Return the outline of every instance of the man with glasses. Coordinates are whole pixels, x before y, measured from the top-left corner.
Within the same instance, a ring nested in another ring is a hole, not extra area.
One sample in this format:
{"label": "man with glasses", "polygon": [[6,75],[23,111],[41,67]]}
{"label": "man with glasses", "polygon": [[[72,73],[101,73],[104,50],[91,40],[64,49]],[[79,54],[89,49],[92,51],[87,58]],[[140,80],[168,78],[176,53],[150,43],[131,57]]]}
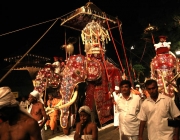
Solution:
{"label": "man with glasses", "polygon": [[180,112],[174,102],[171,98],[158,92],[158,88],[157,81],[153,80],[147,80],[145,84],[146,89],[150,95],[151,96],[146,99],[145,99],[141,106],[140,113],[139,111],[138,118],[142,121],[140,122],[139,135],[139,140],[143,140],[143,134],[144,128],[147,122],[148,138],[150,140],[178,140],[178,128],[170,127],[168,125],[168,118],[171,119],[173,119],[179,116],[180,116]]}

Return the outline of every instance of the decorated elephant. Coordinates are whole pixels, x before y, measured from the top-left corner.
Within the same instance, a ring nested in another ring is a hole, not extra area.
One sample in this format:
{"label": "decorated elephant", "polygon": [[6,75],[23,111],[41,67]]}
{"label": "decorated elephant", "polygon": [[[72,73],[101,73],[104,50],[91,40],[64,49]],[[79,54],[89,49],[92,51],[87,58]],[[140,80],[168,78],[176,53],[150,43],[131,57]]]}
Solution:
{"label": "decorated elephant", "polygon": [[[92,111],[93,112],[97,113],[98,119],[101,125],[107,122],[108,121],[113,119],[113,105],[112,101],[109,97],[108,93],[111,87],[113,90],[116,84],[118,86],[121,80],[121,74],[120,70],[113,65],[107,61],[105,61],[106,68],[105,66],[104,68],[104,63],[102,61],[102,57],[98,58],[93,56],[89,57],[86,57],[82,55],[74,55],[69,58],[69,59],[64,70],[63,75],[60,91],[62,96],[62,105],[58,108],[61,108],[61,112],[60,123],[63,129],[69,128],[68,127],[69,106],[75,102],[78,92],[74,92],[75,88],[78,84],[82,82],[86,82],[87,83],[86,92],[86,96],[84,104],[90,107]],[[94,110],[94,106],[95,106],[96,110]]]}
{"label": "decorated elephant", "polygon": [[176,80],[179,74],[179,68],[178,59],[171,53],[167,53],[165,54],[159,54],[155,56],[152,60],[151,65],[151,78],[156,79],[158,83],[159,89],[160,92],[172,98],[174,97],[174,90],[176,90]]}
{"label": "decorated elephant", "polygon": [[[59,89],[62,99],[51,111],[58,109],[61,111],[60,120],[60,124],[63,129],[64,134],[69,135],[69,127],[73,125],[69,123],[74,117],[80,106],[76,106],[78,101],[80,100],[80,96],[82,93],[85,97],[81,105],[85,105],[89,106],[95,119],[101,126],[110,120],[114,119],[113,108],[113,104],[112,100],[109,95],[109,91],[113,91],[115,86],[119,86],[121,80],[122,74],[119,68],[116,67],[106,59],[106,45],[110,38],[107,28],[109,29],[118,27],[120,30],[121,23],[118,19],[107,15],[91,2],[88,2],[86,5],[78,9],[74,12],[67,16],[62,18],[61,26],[71,27],[81,32],[82,44],[83,42],[85,55],[79,54],[73,56],[71,50],[75,50],[69,48],[70,45],[64,45],[66,52],[66,64],[62,74],[62,79],[60,79],[61,84]],[[84,90],[86,92],[78,92],[80,83],[85,83]],[[39,82],[41,87],[45,82]],[[55,76],[52,73],[51,76]],[[38,87],[35,89],[39,90]],[[51,78],[49,77],[49,78],[51,82]]]}

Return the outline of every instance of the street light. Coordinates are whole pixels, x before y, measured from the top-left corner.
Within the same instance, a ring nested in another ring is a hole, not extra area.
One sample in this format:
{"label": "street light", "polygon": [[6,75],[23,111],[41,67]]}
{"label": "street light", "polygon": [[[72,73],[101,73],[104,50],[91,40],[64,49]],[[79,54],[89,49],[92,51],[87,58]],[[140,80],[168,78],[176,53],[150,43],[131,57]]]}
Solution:
{"label": "street light", "polygon": [[180,55],[180,49],[178,49],[175,51],[176,55]]}

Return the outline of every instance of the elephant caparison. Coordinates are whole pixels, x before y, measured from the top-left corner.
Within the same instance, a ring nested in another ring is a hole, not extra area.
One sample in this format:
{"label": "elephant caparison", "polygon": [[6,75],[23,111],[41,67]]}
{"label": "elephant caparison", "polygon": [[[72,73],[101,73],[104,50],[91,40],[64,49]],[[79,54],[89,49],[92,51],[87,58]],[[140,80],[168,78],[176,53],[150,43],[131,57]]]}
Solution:
{"label": "elephant caparison", "polygon": [[76,96],[77,92],[74,93],[75,89],[79,83],[86,82],[87,84],[84,104],[90,107],[93,113],[94,111],[94,105],[97,113],[98,119],[101,125],[107,122],[108,121],[113,119],[113,104],[111,99],[108,94],[110,88],[114,89],[115,85],[119,85],[119,84],[121,80],[121,71],[111,63],[107,61],[103,61],[101,57],[86,57],[82,55],[78,54],[80,55],[76,55],[70,56],[67,62],[64,70],[60,89],[60,92],[62,96],[62,105],[58,107],[61,108],[61,112],[60,121],[61,126],[64,130],[64,133],[67,134],[69,133],[68,128],[69,128],[68,123],[69,114],[69,109],[70,105],[74,103],[74,95]]}

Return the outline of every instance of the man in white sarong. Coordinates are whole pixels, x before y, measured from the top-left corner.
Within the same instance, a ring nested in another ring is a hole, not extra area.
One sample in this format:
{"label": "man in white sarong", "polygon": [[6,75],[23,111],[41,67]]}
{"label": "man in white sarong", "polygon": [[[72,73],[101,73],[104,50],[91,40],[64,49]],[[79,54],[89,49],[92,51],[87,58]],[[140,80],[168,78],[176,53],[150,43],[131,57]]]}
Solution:
{"label": "man in white sarong", "polygon": [[113,97],[114,102],[113,100],[114,106],[114,126],[117,127],[119,126],[119,112],[117,110],[117,101],[120,95],[120,90],[119,86],[115,86],[115,91],[113,92],[111,97]]}
{"label": "man in white sarong", "polygon": [[42,140],[41,136],[40,129],[36,120],[32,118],[32,116],[23,108],[19,106],[19,103],[15,98],[9,87],[1,87],[0,90],[0,139],[7,140],[7,139],[10,140]]}
{"label": "man in white sarong", "polygon": [[44,135],[44,126],[47,120],[47,116],[45,111],[44,104],[43,105],[42,100],[38,91],[35,90],[33,91],[29,94],[29,99],[28,99],[31,104],[28,110],[28,111],[32,116],[38,123],[41,130],[42,139],[45,140]]}
{"label": "man in white sarong", "polygon": [[92,122],[91,119],[91,111],[89,107],[87,106],[84,106],[80,107],[79,111],[80,121],[78,124],[77,122],[76,129],[74,136],[74,140],[81,140],[79,139],[88,140],[98,140],[98,129],[96,123]]}

